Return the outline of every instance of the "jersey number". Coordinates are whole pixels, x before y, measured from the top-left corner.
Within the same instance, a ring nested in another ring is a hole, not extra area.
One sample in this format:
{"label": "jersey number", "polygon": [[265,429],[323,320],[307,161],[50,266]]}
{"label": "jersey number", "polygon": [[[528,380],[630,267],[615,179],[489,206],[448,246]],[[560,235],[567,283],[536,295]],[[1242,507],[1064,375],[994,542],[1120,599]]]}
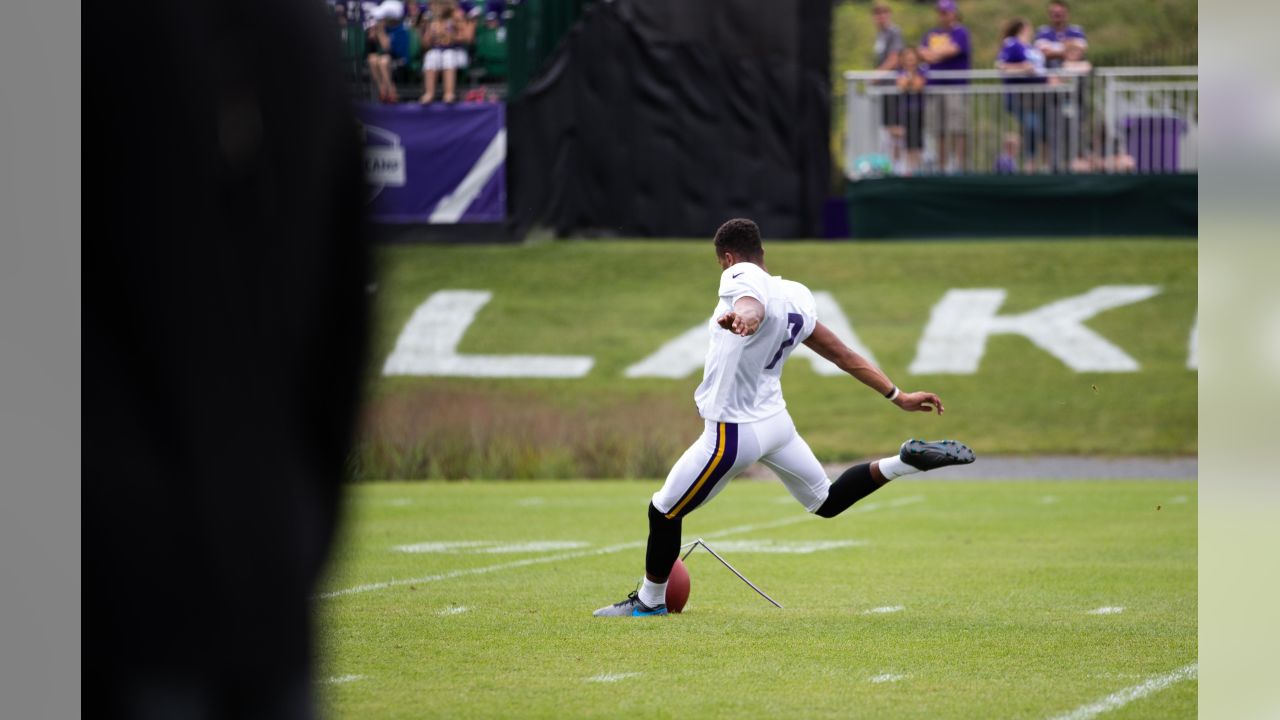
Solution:
{"label": "jersey number", "polygon": [[781,358],[785,349],[793,345],[803,325],[803,318],[801,314],[797,313],[788,313],[788,324],[790,332],[790,336],[782,342],[776,353],[764,369],[769,370],[773,368]]}

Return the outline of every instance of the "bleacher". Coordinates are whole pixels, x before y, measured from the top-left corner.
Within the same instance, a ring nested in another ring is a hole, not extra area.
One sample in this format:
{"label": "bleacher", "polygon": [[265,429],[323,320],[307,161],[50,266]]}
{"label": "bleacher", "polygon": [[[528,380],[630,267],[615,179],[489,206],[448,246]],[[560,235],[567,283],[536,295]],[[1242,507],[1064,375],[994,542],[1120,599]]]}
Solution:
{"label": "bleacher", "polygon": [[[488,99],[506,100],[509,74],[508,41],[508,24],[519,1],[506,0],[500,13],[482,3],[475,4],[482,12],[473,18],[476,23],[474,43],[467,48],[469,63],[459,74],[458,85],[460,98],[475,96],[478,91]],[[354,97],[365,98],[376,97],[366,60],[369,50],[364,28],[367,17],[359,3],[344,7],[348,24],[338,32],[342,49],[344,72]],[[421,34],[401,23],[389,31],[393,55],[406,59],[395,67],[393,75],[399,102],[416,101],[423,89],[423,47]],[[496,15],[496,27],[487,22],[487,13]]]}

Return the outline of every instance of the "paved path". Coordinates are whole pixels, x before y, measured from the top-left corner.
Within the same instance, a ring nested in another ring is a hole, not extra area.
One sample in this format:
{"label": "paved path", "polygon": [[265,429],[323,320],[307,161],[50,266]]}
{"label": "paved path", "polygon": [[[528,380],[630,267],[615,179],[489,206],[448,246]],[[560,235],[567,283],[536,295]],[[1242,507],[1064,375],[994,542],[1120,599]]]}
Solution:
{"label": "paved path", "polygon": [[[901,480],[921,479],[934,480],[1002,480],[1025,479],[1063,480],[1118,479],[1165,479],[1196,480],[1198,476],[1198,460],[1194,457],[1161,458],[1157,457],[1012,456],[980,457],[973,465],[955,466],[907,477]],[[771,472],[762,466],[756,465],[743,474],[748,477],[772,477]],[[835,477],[852,463],[826,465],[829,476]]]}

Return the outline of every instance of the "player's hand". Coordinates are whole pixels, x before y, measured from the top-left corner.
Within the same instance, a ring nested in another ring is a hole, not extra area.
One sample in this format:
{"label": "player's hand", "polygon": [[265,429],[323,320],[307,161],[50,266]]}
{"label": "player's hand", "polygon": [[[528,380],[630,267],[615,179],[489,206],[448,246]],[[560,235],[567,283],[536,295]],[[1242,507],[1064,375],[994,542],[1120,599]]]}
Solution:
{"label": "player's hand", "polygon": [[746,317],[730,310],[715,321],[722,328],[744,337],[754,334],[759,329],[760,323],[759,318],[750,317]]}
{"label": "player's hand", "polygon": [[939,397],[933,393],[921,391],[917,392],[901,392],[893,402],[906,412],[931,412],[936,411],[938,415],[944,414],[944,408]]}

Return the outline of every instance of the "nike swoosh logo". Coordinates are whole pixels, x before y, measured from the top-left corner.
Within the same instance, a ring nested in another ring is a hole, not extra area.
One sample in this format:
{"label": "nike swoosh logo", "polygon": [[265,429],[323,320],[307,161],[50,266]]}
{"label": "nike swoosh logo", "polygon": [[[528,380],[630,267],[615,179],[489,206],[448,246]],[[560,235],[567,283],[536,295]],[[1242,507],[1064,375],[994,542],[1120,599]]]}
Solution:
{"label": "nike swoosh logo", "polygon": [[739,273],[732,276],[732,279],[735,279],[745,273]]}

